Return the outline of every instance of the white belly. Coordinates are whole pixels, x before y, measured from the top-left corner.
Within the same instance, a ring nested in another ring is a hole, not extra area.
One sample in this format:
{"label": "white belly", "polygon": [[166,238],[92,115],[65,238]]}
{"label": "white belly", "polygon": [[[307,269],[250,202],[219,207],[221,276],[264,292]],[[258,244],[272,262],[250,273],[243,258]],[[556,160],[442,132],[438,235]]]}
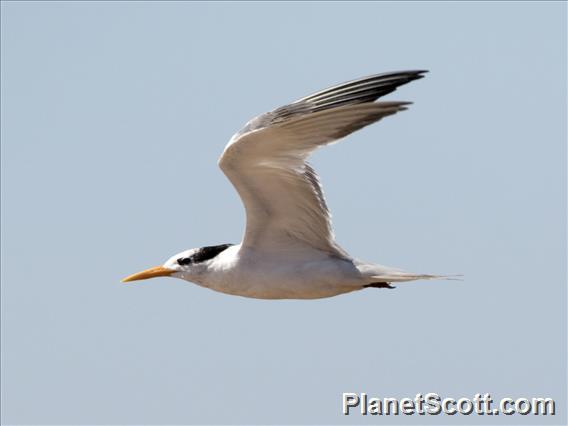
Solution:
{"label": "white belly", "polygon": [[255,298],[270,299],[309,299],[329,297],[361,289],[365,282],[357,269],[350,261],[328,256],[323,253],[310,250],[300,253],[295,252],[293,258],[282,254],[275,255],[239,251],[239,246],[224,251],[213,264],[206,277],[199,285],[229,294]]}

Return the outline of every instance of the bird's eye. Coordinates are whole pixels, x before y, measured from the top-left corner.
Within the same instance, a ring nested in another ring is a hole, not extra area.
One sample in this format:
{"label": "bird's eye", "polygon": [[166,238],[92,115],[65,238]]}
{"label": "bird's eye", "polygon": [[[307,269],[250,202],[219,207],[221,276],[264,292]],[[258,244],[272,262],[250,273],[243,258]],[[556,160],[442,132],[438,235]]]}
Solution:
{"label": "bird's eye", "polygon": [[187,257],[185,258],[181,258],[177,259],[177,263],[180,265],[186,265],[192,263],[192,259],[191,257]]}

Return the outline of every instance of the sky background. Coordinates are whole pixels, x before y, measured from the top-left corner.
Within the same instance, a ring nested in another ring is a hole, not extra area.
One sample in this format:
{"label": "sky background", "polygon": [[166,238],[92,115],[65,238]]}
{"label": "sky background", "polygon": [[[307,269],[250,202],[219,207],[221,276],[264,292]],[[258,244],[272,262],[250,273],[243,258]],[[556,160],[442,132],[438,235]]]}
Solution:
{"label": "sky background", "polygon": [[[2,423],[9,424],[565,424],[566,418],[566,3],[298,3],[2,2],[1,90],[2,122]],[[409,110],[356,133],[347,140],[316,153],[313,162],[322,179],[339,243],[356,257],[417,272],[465,274],[465,281],[412,282],[392,290],[370,290],[316,301],[264,301],[224,295],[178,280],[164,278],[125,285],[120,278],[156,264],[187,248],[240,241],[245,219],[240,199],[215,163],[229,138],[251,117],[333,84],[374,73],[407,69],[429,69],[427,77],[403,87],[386,99],[416,102]],[[417,416],[383,418],[341,415],[341,392],[364,392],[377,397],[414,397],[418,392],[458,398],[489,392],[494,397],[553,397],[557,402],[557,417]]]}

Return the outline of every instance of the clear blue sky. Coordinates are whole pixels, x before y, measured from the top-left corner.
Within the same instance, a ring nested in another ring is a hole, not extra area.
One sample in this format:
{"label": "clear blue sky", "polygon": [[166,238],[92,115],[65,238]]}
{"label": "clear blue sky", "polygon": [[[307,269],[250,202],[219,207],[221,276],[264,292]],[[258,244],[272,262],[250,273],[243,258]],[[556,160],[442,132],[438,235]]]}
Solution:
{"label": "clear blue sky", "polygon": [[[566,3],[268,3],[2,2],[2,421],[6,424],[268,424],[273,423],[318,424],[563,423],[566,413]],[[191,247],[240,241],[244,220],[241,202],[215,162],[229,138],[251,117],[332,84],[378,72],[416,68],[431,70],[425,79],[407,85],[387,98],[416,102],[408,111],[384,120],[317,154],[313,161],[322,178],[340,244],[356,257],[421,273],[465,273],[465,282],[416,282],[390,290],[365,291],[319,301],[260,301],[222,295],[179,280],[159,279],[127,285],[118,282],[125,275],[160,263],[173,254]],[[341,414],[341,392],[362,392],[381,397],[412,397],[418,392],[460,397],[489,392],[496,398],[546,396],[558,399],[557,418],[513,417],[346,417]]]}

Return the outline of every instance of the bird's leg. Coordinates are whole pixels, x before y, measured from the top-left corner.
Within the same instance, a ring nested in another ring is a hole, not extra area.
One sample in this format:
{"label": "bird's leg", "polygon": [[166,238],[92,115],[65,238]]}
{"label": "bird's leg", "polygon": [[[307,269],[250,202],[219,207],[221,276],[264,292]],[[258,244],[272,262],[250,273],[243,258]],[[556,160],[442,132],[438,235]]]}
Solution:
{"label": "bird's leg", "polygon": [[376,288],[385,288],[392,289],[396,288],[389,283],[387,282],[375,282],[377,283],[373,283],[362,286],[365,288],[371,288],[369,287]]}

